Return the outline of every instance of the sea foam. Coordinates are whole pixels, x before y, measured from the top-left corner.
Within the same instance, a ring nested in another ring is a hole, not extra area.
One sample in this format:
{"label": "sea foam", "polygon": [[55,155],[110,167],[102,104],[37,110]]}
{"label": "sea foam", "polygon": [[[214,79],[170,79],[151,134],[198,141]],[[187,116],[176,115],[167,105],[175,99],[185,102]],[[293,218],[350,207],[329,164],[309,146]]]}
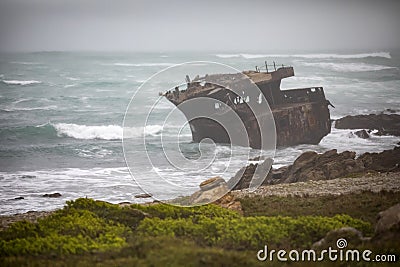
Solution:
{"label": "sea foam", "polygon": [[[71,137],[77,139],[95,139],[114,140],[118,140],[122,139],[124,131],[123,127],[116,125],[109,125],[91,126],[74,124],[66,123],[58,123],[56,124],[52,124],[56,130],[58,135]],[[125,134],[124,138],[132,138],[139,137],[145,135],[151,135],[149,136],[160,134],[164,126],[160,125],[148,125],[145,127],[129,127],[125,129]]]}
{"label": "sea foam", "polygon": [[110,65],[116,66],[129,67],[147,67],[162,66],[166,67],[176,65],[175,63],[114,63]]}
{"label": "sea foam", "polygon": [[280,58],[293,57],[297,58],[320,59],[356,59],[372,57],[391,58],[390,52],[373,52],[371,53],[345,54],[331,54],[327,53],[315,54],[247,54],[243,53],[235,54],[217,54],[216,56],[220,58],[237,58],[241,57],[246,59],[265,58]]}
{"label": "sea foam", "polygon": [[33,80],[2,80],[3,83],[10,85],[24,85],[37,84],[42,83],[41,81]]}
{"label": "sea foam", "polygon": [[50,106],[32,107],[16,107],[4,108],[0,109],[6,112],[24,111],[44,110],[56,110],[58,107],[55,105],[50,105]]}
{"label": "sea foam", "polygon": [[303,62],[302,65],[307,66],[312,66],[326,69],[339,72],[357,72],[376,71],[388,69],[396,69],[396,67],[381,65],[362,63],[343,63],[323,62],[313,63]]}

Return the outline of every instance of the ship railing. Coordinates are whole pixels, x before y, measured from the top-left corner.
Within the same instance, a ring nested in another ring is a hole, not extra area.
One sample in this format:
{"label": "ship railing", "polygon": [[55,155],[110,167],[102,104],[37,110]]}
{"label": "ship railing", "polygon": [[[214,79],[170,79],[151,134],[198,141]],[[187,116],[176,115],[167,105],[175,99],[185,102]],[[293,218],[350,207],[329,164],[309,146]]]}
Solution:
{"label": "ship railing", "polygon": [[287,103],[293,103],[310,102],[314,102],[325,101],[325,97],[323,89],[323,87],[307,87],[309,88],[290,89],[281,91],[282,95],[282,102]]}
{"label": "ship railing", "polygon": [[271,71],[275,71],[280,68],[283,68],[290,67],[292,66],[287,66],[283,64],[278,64],[274,61],[272,61],[272,64],[269,64],[267,60],[266,62],[265,60],[264,65],[260,66],[255,66],[256,73],[257,72],[266,71],[268,74]]}

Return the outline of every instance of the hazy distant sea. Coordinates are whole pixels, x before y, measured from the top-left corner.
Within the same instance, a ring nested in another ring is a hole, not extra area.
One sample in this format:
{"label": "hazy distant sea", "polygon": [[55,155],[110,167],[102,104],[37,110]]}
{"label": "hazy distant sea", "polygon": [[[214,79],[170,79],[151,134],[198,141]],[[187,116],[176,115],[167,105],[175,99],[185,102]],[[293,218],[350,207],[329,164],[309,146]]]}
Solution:
{"label": "hazy distant sea", "polygon": [[[61,207],[66,200],[85,196],[117,203],[125,201],[133,202],[138,201],[133,196],[142,192],[129,175],[124,160],[121,141],[124,112],[133,94],[147,78],[166,67],[188,61],[204,60],[224,63],[241,70],[254,69],[256,65],[263,65],[265,60],[294,66],[296,76],[283,80],[282,87],[287,89],[314,86],[323,86],[327,97],[337,108],[331,110],[331,118],[337,118],[350,114],[360,114],[377,113],[389,108],[400,112],[400,53],[387,51],[370,53],[360,52],[350,54],[342,53],[255,54],[181,53],[82,53],[56,52],[0,54],[0,215],[24,212],[31,210],[47,210]],[[292,163],[294,159],[306,150],[325,151],[336,147],[339,151],[352,150],[361,153],[368,151],[380,151],[391,148],[400,140],[391,136],[373,137],[366,140],[355,137],[349,130],[332,129],[332,133],[324,138],[319,145],[303,145],[276,150],[275,167]],[[184,184],[196,185],[214,174],[213,168],[197,173],[185,173],[173,170],[170,166],[157,166],[157,171],[168,175]],[[163,129],[163,119],[174,106],[163,99],[158,116],[145,131],[149,140],[161,134],[168,134],[168,129]],[[146,116],[150,107],[158,97],[158,92],[168,90],[158,82],[147,93],[147,99],[137,102],[137,116]],[[144,152],[138,148],[142,141],[143,127],[131,128],[128,137],[138,141],[137,157],[145,157]],[[184,150],[196,152],[196,145],[190,143],[190,132],[187,128],[183,135]],[[217,145],[218,157],[225,158],[230,156],[228,146]],[[55,199],[42,198],[43,193],[61,192],[62,197]],[[230,162],[239,169],[246,163],[234,158]],[[225,173],[223,178],[228,179],[235,173]],[[166,192],[165,198],[174,197],[174,193]],[[14,200],[21,195],[24,199]]]}

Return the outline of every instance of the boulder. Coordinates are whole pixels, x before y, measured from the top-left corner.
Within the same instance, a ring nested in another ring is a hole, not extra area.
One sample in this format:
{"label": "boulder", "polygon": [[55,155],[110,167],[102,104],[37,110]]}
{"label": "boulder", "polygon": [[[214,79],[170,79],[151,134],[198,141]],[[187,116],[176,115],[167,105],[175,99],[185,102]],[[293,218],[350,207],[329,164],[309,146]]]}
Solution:
{"label": "boulder", "polygon": [[20,178],[27,179],[32,179],[37,177],[34,175],[21,175]]}
{"label": "boulder", "polygon": [[360,138],[364,139],[368,139],[370,136],[366,130],[360,130],[353,133]]}
{"label": "boulder", "polygon": [[365,169],[374,171],[383,172],[396,171],[400,171],[400,147],[396,147],[391,150],[386,150],[382,152],[378,153],[368,153],[370,152],[365,153],[358,158],[357,161],[364,165]]}
{"label": "boulder", "polygon": [[229,188],[232,188],[232,190],[238,190],[242,189],[249,188],[252,180],[262,179],[264,180],[263,184],[271,180],[274,175],[275,178],[281,176],[283,169],[275,172],[274,174],[270,172],[273,160],[267,157],[263,162],[259,164],[255,163],[255,164],[252,163],[247,166],[241,168],[227,183]]}
{"label": "boulder", "polygon": [[217,187],[221,185],[225,185],[226,183],[224,179],[220,177],[217,176],[206,180],[201,183],[200,183],[199,187],[200,186],[201,191],[207,191]]}
{"label": "boulder", "polygon": [[371,240],[376,247],[392,249],[399,246],[400,234],[400,203],[391,207],[386,210],[379,213],[377,223],[375,229],[375,233]]}
{"label": "boulder", "polygon": [[336,120],[335,124],[335,128],[340,129],[367,129],[374,130],[374,129],[378,130],[377,135],[391,135],[400,136],[400,114],[368,114],[370,115],[365,115],[347,116],[340,119]]}
{"label": "boulder", "polygon": [[313,151],[307,151],[302,154],[296,159],[292,165],[282,167],[278,169],[271,169],[272,159],[267,159],[261,164],[251,164],[240,169],[228,182],[229,187],[238,190],[248,188],[252,179],[261,177],[265,178],[262,185],[286,183],[303,182],[313,180],[327,180],[349,176],[349,175],[363,173],[368,171],[389,172],[400,171],[400,146],[393,149],[384,151],[379,153],[365,153],[356,159],[356,153],[351,151],[345,151],[339,154],[335,148],[324,153],[320,154]]}
{"label": "boulder", "polygon": [[311,180],[327,180],[345,176],[351,173],[364,171],[364,166],[355,159],[355,152],[345,151],[339,154],[335,148],[322,154],[318,154],[315,152],[306,152],[299,156],[291,166],[289,166],[287,171],[282,175],[281,182],[284,183],[303,182]]}
{"label": "boulder", "polygon": [[53,193],[47,194],[42,195],[42,197],[55,198],[61,197],[62,195],[61,194],[56,192],[57,193]]}
{"label": "boulder", "polygon": [[229,192],[229,190],[227,184],[223,178],[219,177],[214,177],[205,181],[200,184],[200,190],[191,195],[189,199],[189,203],[194,204],[206,204],[217,201],[219,199]]}
{"label": "boulder", "polygon": [[375,234],[379,234],[388,231],[392,230],[392,229],[397,227],[398,229],[400,226],[400,203],[396,205],[391,207],[386,210],[379,213],[378,216],[378,221],[376,225],[375,232]]}
{"label": "boulder", "polygon": [[152,197],[152,195],[147,193],[145,193],[141,194],[135,195],[135,198],[148,198]]}
{"label": "boulder", "polygon": [[384,109],[386,110],[380,114],[384,114],[385,112],[388,113],[395,113],[399,111],[397,110],[392,109],[390,108],[386,108],[388,109]]}

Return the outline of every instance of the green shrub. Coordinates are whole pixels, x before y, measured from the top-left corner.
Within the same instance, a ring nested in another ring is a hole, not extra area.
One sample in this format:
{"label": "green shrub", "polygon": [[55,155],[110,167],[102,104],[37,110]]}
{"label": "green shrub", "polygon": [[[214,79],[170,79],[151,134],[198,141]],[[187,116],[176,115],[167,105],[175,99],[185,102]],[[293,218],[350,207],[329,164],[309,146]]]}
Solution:
{"label": "green shrub", "polygon": [[19,221],[14,223],[10,225],[8,229],[4,231],[0,231],[0,239],[3,240],[10,240],[18,238],[35,237],[39,235],[38,229],[39,231],[38,225],[32,223],[25,220],[22,221]]}
{"label": "green shrub", "polygon": [[223,218],[221,217],[211,218],[201,215],[176,219],[168,218],[164,219],[156,218],[147,218],[142,221],[137,229],[139,235],[146,236],[168,236],[183,237],[191,239],[202,245],[213,246],[215,245],[231,249],[258,249],[266,244],[282,248],[307,248],[314,242],[324,237],[327,232],[331,230],[347,226],[351,226],[364,232],[371,232],[371,224],[350,217],[346,215],[339,215],[332,217],[304,216],[296,218],[286,217],[266,217],[262,216],[258,217],[241,217]]}
{"label": "green shrub", "polygon": [[169,218],[175,219],[180,218],[188,218],[196,215],[200,215],[211,218],[220,217],[230,217],[241,217],[237,212],[223,208],[219,206],[212,204],[200,206],[190,207],[182,207],[176,206],[160,203],[161,204],[148,205],[144,205],[134,204],[130,207],[140,210],[149,214],[153,217],[157,217],[162,219]]}
{"label": "green shrub", "polygon": [[15,223],[9,228],[1,233],[0,248],[0,255],[21,255],[28,254],[32,255],[45,254],[72,254],[81,253],[89,251],[103,251],[123,247],[126,243],[125,236],[131,231],[126,227],[117,223],[110,223],[91,212],[86,210],[78,210],[69,208],[68,211],[64,209],[56,212],[48,217],[38,220],[37,224],[24,221]]}
{"label": "green shrub", "polygon": [[96,200],[85,198],[80,198],[73,201],[67,201],[67,205],[64,209],[67,213],[69,209],[73,209],[86,210],[92,212],[99,217],[107,220],[108,221],[113,221],[131,227],[133,230],[138,224],[145,216],[145,214],[139,210],[135,208],[127,206],[121,207],[118,205]]}
{"label": "green shrub", "polygon": [[[266,216],[250,217],[244,217],[236,212],[213,205],[208,205],[196,207],[180,207],[163,204],[145,205],[132,205],[125,207],[91,199],[78,199],[74,201],[69,201],[64,209],[55,212],[50,216],[40,219],[35,223],[23,221],[12,224],[8,229],[0,232],[0,256],[25,255],[70,255],[91,252],[103,252],[99,255],[122,255],[142,259],[155,248],[144,248],[140,246],[158,246],[154,240],[163,239],[164,244],[178,240],[192,244],[194,251],[201,251],[205,247],[218,250],[222,253],[223,249],[231,249],[237,252],[242,251],[255,251],[266,245],[276,248],[309,248],[311,244],[325,236],[330,230],[348,226],[358,229],[365,234],[372,233],[372,228],[370,224],[361,220],[355,219],[347,215],[337,215],[333,217],[309,216],[288,217],[278,216],[270,217]],[[184,255],[192,255],[188,249]],[[169,254],[164,256],[169,259]]]}

